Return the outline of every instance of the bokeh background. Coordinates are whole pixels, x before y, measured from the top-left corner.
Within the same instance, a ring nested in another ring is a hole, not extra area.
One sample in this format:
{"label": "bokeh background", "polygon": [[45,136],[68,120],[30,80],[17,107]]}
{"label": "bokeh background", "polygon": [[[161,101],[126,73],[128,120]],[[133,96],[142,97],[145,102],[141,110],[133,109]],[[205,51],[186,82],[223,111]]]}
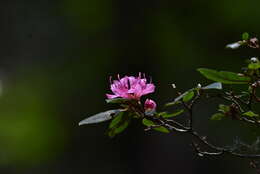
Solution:
{"label": "bokeh background", "polygon": [[[161,173],[165,174],[180,173],[185,174],[232,173],[255,173],[248,166],[248,161],[230,157],[218,158],[198,158],[190,146],[190,137],[177,134],[162,134],[154,132],[144,132],[141,123],[135,122],[122,134],[111,139],[104,134],[108,123],[79,127],[77,122],[93,114],[113,108],[105,103],[105,95],[109,90],[109,76],[124,75],[128,74],[135,75],[139,72],[143,72],[152,77],[157,88],[155,93],[149,96],[159,102],[159,109],[162,109],[163,103],[170,101],[175,97],[175,93],[170,84],[175,83],[182,90],[188,89],[200,83],[205,85],[210,82],[205,79],[195,70],[200,67],[206,67],[222,70],[239,71],[246,58],[259,55],[259,52],[245,49],[233,51],[224,49],[226,44],[240,39],[242,32],[246,31],[257,36],[260,26],[259,20],[260,16],[259,9],[260,1],[252,0],[226,1],[228,0],[206,1],[124,0],[1,0],[0,4],[0,57],[0,76],[2,87],[2,94],[0,98],[0,173],[7,174],[70,174],[74,173],[99,174],[103,173],[112,174],[150,174]],[[249,143],[260,133],[257,129],[228,121],[218,122],[210,122],[208,117],[216,111],[216,101],[202,102],[195,108],[197,111],[195,120],[196,128],[204,135],[209,136],[212,142],[221,145],[229,145],[237,136]]]}

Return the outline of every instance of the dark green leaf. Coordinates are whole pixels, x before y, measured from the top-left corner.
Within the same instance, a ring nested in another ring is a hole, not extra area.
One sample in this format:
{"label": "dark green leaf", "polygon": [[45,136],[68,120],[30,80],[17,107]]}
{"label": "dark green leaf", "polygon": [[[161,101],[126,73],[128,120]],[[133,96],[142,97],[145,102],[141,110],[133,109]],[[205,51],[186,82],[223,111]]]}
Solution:
{"label": "dark green leaf", "polygon": [[230,107],[226,105],[220,104],[219,107],[218,111],[223,112],[221,113],[226,113],[230,111]]}
{"label": "dark green leaf", "polygon": [[190,91],[185,95],[183,97],[183,101],[186,102],[190,101],[194,96],[194,91]]}
{"label": "dark green leaf", "polygon": [[110,123],[108,131],[108,135],[111,137],[113,137],[118,134],[125,130],[128,126],[131,120],[131,118],[129,114],[130,113],[124,112],[122,112],[116,116]]}
{"label": "dark green leaf", "polygon": [[119,104],[125,103],[131,101],[129,99],[121,98],[115,98],[113,99],[106,99],[107,104],[108,103]]}
{"label": "dark green leaf", "polygon": [[217,113],[211,116],[211,120],[219,121],[220,120],[225,117],[225,115],[221,113]]}
{"label": "dark green leaf", "polygon": [[113,137],[118,134],[124,131],[128,126],[130,122],[130,120],[127,120],[123,122],[119,125],[117,126],[119,127],[115,127],[111,129],[109,129],[108,134],[110,137]]}
{"label": "dark green leaf", "polygon": [[114,127],[118,125],[116,124],[119,124],[122,119],[124,114],[123,113],[122,111],[121,113],[120,113],[115,117],[114,118],[110,123],[109,126],[109,128],[113,128]]}
{"label": "dark green leaf", "polygon": [[183,113],[185,111],[183,110],[183,109],[176,112],[170,114],[166,113],[165,113],[161,115],[163,118],[168,118],[177,116]]}
{"label": "dark green leaf", "polygon": [[153,129],[155,130],[163,133],[169,133],[170,131],[166,128],[162,126],[158,127]]}
{"label": "dark green leaf", "polygon": [[250,96],[251,93],[250,93],[246,91],[242,91],[241,93],[243,93],[239,96],[243,97],[247,97]]}
{"label": "dark green leaf", "polygon": [[219,82],[226,84],[245,84],[249,83],[250,79],[250,78],[245,76],[241,76],[236,73],[224,71],[217,71],[205,68],[199,68],[198,70],[202,75],[211,80]]}
{"label": "dark green leaf", "polygon": [[[157,125],[152,121],[145,118],[142,120],[142,122],[143,124],[148,127]],[[166,128],[162,126],[154,128],[153,127],[154,130],[165,133],[169,133],[169,130]]]}
{"label": "dark green leaf", "polygon": [[103,112],[97,114],[87,118],[79,122],[79,125],[90,124],[102,122],[112,119],[113,117],[123,111],[122,109],[116,109],[114,110],[110,110]]}
{"label": "dark green leaf", "polygon": [[245,32],[242,34],[242,40],[248,40],[249,38],[249,33]]}
{"label": "dark green leaf", "polygon": [[252,117],[259,117],[259,115],[251,111],[249,111],[244,113],[243,112],[243,116]]}
{"label": "dark green leaf", "polygon": [[120,126],[115,129],[115,133],[118,134],[124,131],[128,126],[130,122],[129,120],[125,121],[120,125]]}

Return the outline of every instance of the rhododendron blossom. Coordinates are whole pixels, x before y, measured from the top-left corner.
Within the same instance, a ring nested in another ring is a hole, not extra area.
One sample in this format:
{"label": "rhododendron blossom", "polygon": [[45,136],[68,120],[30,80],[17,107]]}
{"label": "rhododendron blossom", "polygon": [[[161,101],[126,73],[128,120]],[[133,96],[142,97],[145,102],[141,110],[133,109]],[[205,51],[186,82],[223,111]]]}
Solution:
{"label": "rhododendron blossom", "polygon": [[146,99],[145,103],[144,104],[144,108],[146,111],[149,110],[155,110],[157,105],[156,105],[155,101],[154,101],[150,99]]}
{"label": "rhododendron blossom", "polygon": [[138,77],[130,76],[126,76],[122,78],[121,79],[118,75],[118,80],[113,80],[110,87],[113,94],[106,94],[107,98],[110,99],[121,97],[122,98],[139,100],[141,96],[154,92],[155,88],[154,84],[150,83],[148,83],[146,78],[144,76],[143,78],[140,72]]}

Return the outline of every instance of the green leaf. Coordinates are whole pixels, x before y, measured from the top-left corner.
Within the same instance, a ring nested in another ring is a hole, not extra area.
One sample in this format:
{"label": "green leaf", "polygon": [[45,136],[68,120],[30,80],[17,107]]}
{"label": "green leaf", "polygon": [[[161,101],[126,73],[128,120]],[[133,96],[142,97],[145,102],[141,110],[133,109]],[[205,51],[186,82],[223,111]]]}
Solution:
{"label": "green leaf", "polygon": [[203,89],[217,89],[221,90],[222,88],[222,83],[218,82],[217,82],[210,84],[204,87],[201,88]]}
{"label": "green leaf", "polygon": [[242,114],[243,116],[252,117],[259,117],[259,115],[251,111],[247,111],[249,112],[246,112]]}
{"label": "green leaf", "polygon": [[248,68],[252,70],[256,70],[260,68],[260,62],[255,62],[257,63],[252,63],[248,64]]}
{"label": "green leaf", "polygon": [[177,102],[181,100],[182,98],[183,100],[183,97],[187,95],[189,92],[194,90],[195,89],[191,89],[185,92],[179,96],[175,98],[173,102]]}
{"label": "green leaf", "polygon": [[205,68],[199,68],[198,71],[204,76],[208,79],[219,82],[226,84],[246,84],[250,82],[250,78],[245,76],[241,76],[236,73],[224,71],[218,71]]}
{"label": "green leaf", "polygon": [[183,101],[186,102],[190,101],[194,96],[194,91],[190,91],[185,95],[183,97]]}
{"label": "green leaf", "polygon": [[167,107],[179,104],[182,102],[179,101],[175,101],[167,103],[166,102],[165,107]]}
{"label": "green leaf", "polygon": [[[179,96],[175,98],[173,102],[170,102],[165,105],[166,107],[175,105],[176,104],[182,103],[179,101],[182,99],[187,95],[193,95],[188,93],[195,91],[194,90],[194,88],[191,89],[185,92]],[[194,93],[193,94],[194,96]]]}
{"label": "green leaf", "polygon": [[113,137],[118,134],[125,130],[128,126],[131,120],[130,115],[129,117],[129,113],[125,112],[122,112],[116,116],[110,123],[108,131],[108,135],[111,137]]}
{"label": "green leaf", "polygon": [[155,130],[163,133],[169,133],[170,131],[166,128],[162,126],[158,127],[153,129]]}
{"label": "green leaf", "polygon": [[123,113],[122,111],[121,113],[120,113],[110,122],[109,127],[109,128],[113,128],[114,127],[118,125],[116,124],[119,124],[122,119],[124,114]]}
{"label": "green leaf", "polygon": [[124,131],[128,126],[130,122],[130,120],[127,120],[123,122],[119,125],[117,126],[119,127],[114,127],[113,129],[109,129],[108,134],[110,137],[113,137],[118,134]]}
{"label": "green leaf", "polygon": [[[154,122],[145,118],[142,120],[142,122],[143,124],[148,127],[151,126],[157,125],[154,123]],[[169,133],[169,130],[166,128],[162,126],[154,128],[153,127],[154,130],[165,133]]]}
{"label": "green leaf", "polygon": [[161,116],[164,118],[169,118],[177,116],[183,113],[184,112],[183,108],[182,110],[180,110],[176,112],[170,114],[166,113],[162,114]]}
{"label": "green leaf", "polygon": [[145,118],[142,120],[143,125],[147,126],[147,127],[155,125],[154,122]]}
{"label": "green leaf", "polygon": [[169,113],[165,112],[159,112],[161,113],[157,113],[157,116],[161,117],[159,116],[163,117],[163,115],[167,115]]}
{"label": "green leaf", "polygon": [[113,110],[110,110],[103,112],[97,114],[87,118],[79,122],[79,126],[86,124],[90,124],[103,122],[111,119],[118,114],[124,110],[121,109],[117,109]]}
{"label": "green leaf", "polygon": [[109,103],[116,104],[120,104],[125,103],[131,101],[130,99],[120,98],[115,98],[111,99],[106,99],[106,102]]}
{"label": "green leaf", "polygon": [[[182,98],[184,102],[186,102],[193,98],[194,96],[194,90],[198,89],[197,88],[193,88],[191,89],[190,89],[179,96],[175,98],[173,102],[170,102],[165,105],[166,107],[171,106],[178,104],[182,103],[180,101]],[[216,83],[213,83],[204,87],[200,88],[203,89],[222,89],[222,83],[218,82],[214,82]]]}
{"label": "green leaf", "polygon": [[211,116],[211,120],[218,121],[225,117],[225,115],[221,113],[217,113]]}
{"label": "green leaf", "polygon": [[124,131],[128,126],[130,122],[129,120],[125,121],[120,125],[120,126],[115,129],[115,134],[118,134]]}
{"label": "green leaf", "polygon": [[218,111],[223,112],[221,113],[226,113],[230,111],[230,107],[226,105],[220,104],[219,107]]}
{"label": "green leaf", "polygon": [[249,38],[249,33],[245,32],[242,34],[242,40],[248,40]]}

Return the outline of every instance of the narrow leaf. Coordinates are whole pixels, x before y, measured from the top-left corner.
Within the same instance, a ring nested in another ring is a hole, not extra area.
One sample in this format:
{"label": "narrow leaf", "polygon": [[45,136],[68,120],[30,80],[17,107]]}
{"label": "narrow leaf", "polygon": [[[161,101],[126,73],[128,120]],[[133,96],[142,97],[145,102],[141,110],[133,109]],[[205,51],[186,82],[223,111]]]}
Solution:
{"label": "narrow leaf", "polygon": [[110,122],[109,127],[107,132],[110,137],[113,137],[118,134],[124,131],[128,126],[131,120],[130,114],[127,112],[122,112],[120,113]]}
{"label": "narrow leaf", "polygon": [[[182,94],[174,99],[174,102],[178,102],[179,101],[190,92],[190,91],[191,90],[187,91]],[[193,89],[192,88],[192,90],[193,90]]]}
{"label": "narrow leaf", "polygon": [[237,49],[243,44],[240,42],[237,42],[233,43],[226,45],[226,48],[231,49]]}
{"label": "narrow leaf", "polygon": [[119,124],[122,119],[124,114],[122,113],[124,112],[119,112],[121,113],[117,114],[116,118],[115,116],[114,119],[110,122],[109,127],[109,128],[113,128],[114,127],[118,124]]}
{"label": "narrow leaf", "polygon": [[[194,89],[195,89],[197,88],[193,88],[185,92],[179,96],[175,98],[173,102],[170,102],[165,105],[166,107],[175,105],[181,103],[180,101],[182,98],[184,102],[185,100],[185,102],[190,100],[192,97],[193,99],[194,93]],[[222,83],[218,82],[214,82],[216,83],[213,83],[204,87],[201,88],[203,89],[222,89]],[[189,99],[190,96],[191,98]]]}
{"label": "narrow leaf", "polygon": [[130,122],[130,120],[126,120],[122,122],[115,127],[112,128],[108,130],[108,135],[111,137],[113,137],[118,134],[124,131],[128,126]]}
{"label": "narrow leaf", "polygon": [[154,121],[149,120],[145,118],[142,120],[143,125],[147,126],[147,127],[155,125],[153,122]]}
{"label": "narrow leaf", "polygon": [[129,120],[125,121],[120,125],[120,126],[115,129],[115,134],[118,134],[124,131],[128,126],[130,122]]}
{"label": "narrow leaf", "polygon": [[201,88],[203,89],[217,89],[221,90],[222,88],[222,83],[218,82],[214,82],[216,83],[213,83],[204,87]]}
{"label": "narrow leaf", "polygon": [[167,103],[166,102],[165,107],[167,107],[179,104],[182,102],[179,101],[175,101]]}
{"label": "narrow leaf", "polygon": [[158,127],[153,129],[155,130],[163,133],[169,133],[170,131],[166,128],[162,126]]}
{"label": "narrow leaf", "polygon": [[249,111],[244,113],[243,112],[243,116],[254,117],[259,117],[259,115],[251,111]]}
{"label": "narrow leaf", "polygon": [[185,95],[183,97],[183,101],[186,102],[190,101],[194,96],[194,91],[190,91]]}
{"label": "narrow leaf", "polygon": [[[157,125],[154,123],[154,122],[145,118],[142,120],[142,122],[143,124],[148,127],[151,126]],[[169,130],[166,128],[162,126],[158,126],[160,127],[153,128],[154,130],[165,133],[169,133]]]}
{"label": "narrow leaf", "polygon": [[106,102],[109,103],[117,104],[120,103],[118,104],[129,102],[130,100],[129,99],[121,98],[115,98],[113,99],[106,99]]}
{"label": "narrow leaf", "polygon": [[165,106],[169,107],[167,106],[170,106],[181,103],[180,100],[184,98],[182,97],[185,97],[187,94],[188,96],[191,91],[193,92],[194,88],[191,89],[185,92],[179,96],[175,98],[173,102],[170,102],[165,105]]}
{"label": "narrow leaf", "polygon": [[225,115],[221,113],[217,113],[211,116],[211,120],[219,121],[220,120],[225,117]]}
{"label": "narrow leaf", "polygon": [[198,71],[204,76],[208,79],[219,82],[226,84],[245,84],[249,83],[250,79],[249,77],[243,76],[238,75],[237,73],[224,71],[218,71],[205,68],[199,68]]}
{"label": "narrow leaf", "polygon": [[79,126],[86,124],[90,124],[102,122],[112,119],[113,117],[114,116],[118,114],[124,110],[121,109],[118,109],[114,110],[110,110],[103,112],[97,114],[87,118],[79,122]]}
{"label": "narrow leaf", "polygon": [[183,108],[182,110],[180,110],[176,112],[170,114],[166,113],[162,114],[161,116],[164,118],[169,118],[177,116],[183,113],[184,112]]}

